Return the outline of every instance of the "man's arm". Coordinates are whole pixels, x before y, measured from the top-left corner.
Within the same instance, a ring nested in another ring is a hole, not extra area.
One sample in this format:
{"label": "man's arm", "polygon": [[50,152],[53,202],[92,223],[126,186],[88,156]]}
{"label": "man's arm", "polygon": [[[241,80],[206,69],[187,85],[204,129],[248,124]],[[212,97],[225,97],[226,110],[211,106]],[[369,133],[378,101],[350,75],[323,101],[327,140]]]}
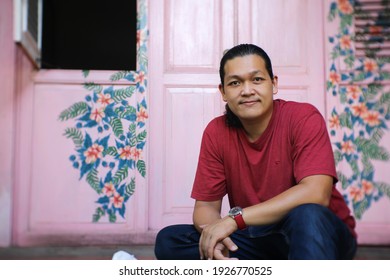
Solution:
{"label": "man's arm", "polygon": [[303,179],[296,185],[290,188],[278,195],[262,203],[245,208],[243,215],[244,220],[247,225],[264,225],[274,223],[280,220],[289,212],[296,207],[303,204],[314,203],[328,207],[333,187],[333,177],[326,175],[312,175],[314,176],[309,176]]}
{"label": "man's arm", "polygon": [[221,212],[222,200],[212,201],[211,202],[207,201],[202,201],[196,200],[193,215],[193,221],[194,225],[198,231],[199,232],[201,233],[204,227],[210,224],[211,224],[217,220],[221,219],[221,215],[220,214]]}
{"label": "man's arm", "polygon": [[[271,224],[279,221],[290,211],[296,207],[303,204],[312,203],[328,206],[332,192],[333,182],[333,177],[326,175],[312,175],[304,178],[296,185],[267,201],[243,209],[243,219],[248,226],[254,226]],[[203,230],[200,245],[201,255],[211,260],[214,256],[214,249],[217,244],[238,229],[234,220],[227,216],[211,224]]]}
{"label": "man's arm", "polygon": [[[196,200],[193,215],[193,221],[195,228],[201,233],[200,244],[202,243],[203,235],[202,233],[205,228],[207,232],[207,226],[217,224],[223,221],[220,214],[221,212],[222,200],[207,202],[209,201],[202,201]],[[213,256],[217,259],[230,259],[228,250],[233,251],[237,250],[238,248],[230,238],[228,234],[225,238],[218,241],[215,245],[213,249]],[[201,260],[205,258],[200,246],[200,252]],[[235,221],[231,220],[235,225]]]}

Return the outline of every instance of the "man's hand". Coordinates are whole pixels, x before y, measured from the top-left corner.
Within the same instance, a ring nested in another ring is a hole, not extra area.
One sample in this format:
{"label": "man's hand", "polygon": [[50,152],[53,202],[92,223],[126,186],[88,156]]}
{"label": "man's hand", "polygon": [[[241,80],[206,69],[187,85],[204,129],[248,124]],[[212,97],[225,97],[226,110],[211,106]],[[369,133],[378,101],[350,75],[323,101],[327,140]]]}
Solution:
{"label": "man's hand", "polygon": [[229,255],[229,251],[236,251],[238,248],[230,238],[231,237],[226,237],[222,242],[218,242],[215,247],[214,252],[214,259],[219,260],[237,260],[237,258],[230,258]]}
{"label": "man's hand", "polygon": [[237,228],[235,221],[229,217],[227,217],[218,220],[211,224],[204,227],[201,235],[199,243],[199,247],[201,259],[228,259],[228,250],[233,251],[238,249],[234,243],[229,237]]}

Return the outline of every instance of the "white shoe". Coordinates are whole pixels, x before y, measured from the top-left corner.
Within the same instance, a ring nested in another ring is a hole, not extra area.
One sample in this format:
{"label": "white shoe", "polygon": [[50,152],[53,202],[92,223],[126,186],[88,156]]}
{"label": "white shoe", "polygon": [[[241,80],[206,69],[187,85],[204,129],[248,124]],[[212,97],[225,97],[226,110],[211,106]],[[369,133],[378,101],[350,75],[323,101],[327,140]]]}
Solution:
{"label": "white shoe", "polygon": [[115,252],[112,258],[112,260],[137,260],[134,255],[130,254],[127,252],[121,250],[116,252]]}

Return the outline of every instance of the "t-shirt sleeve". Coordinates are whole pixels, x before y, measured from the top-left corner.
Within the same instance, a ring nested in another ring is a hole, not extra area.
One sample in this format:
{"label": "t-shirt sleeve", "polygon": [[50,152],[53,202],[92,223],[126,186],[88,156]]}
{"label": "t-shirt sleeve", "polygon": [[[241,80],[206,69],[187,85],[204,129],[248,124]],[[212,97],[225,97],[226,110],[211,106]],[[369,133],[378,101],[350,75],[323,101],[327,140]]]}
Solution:
{"label": "t-shirt sleeve", "polygon": [[337,181],[337,177],[333,153],[326,125],[324,119],[317,109],[309,105],[303,110],[301,110],[300,116],[295,123],[292,124],[293,151],[294,175],[296,182],[300,181],[304,178],[311,175],[320,175],[320,174],[332,176],[335,184]]}
{"label": "t-shirt sleeve", "polygon": [[207,126],[203,134],[200,151],[197,169],[193,186],[191,197],[197,200],[208,201],[215,201],[223,198],[226,193],[226,184],[224,166],[222,152],[222,144],[216,126],[216,122],[214,121]]}

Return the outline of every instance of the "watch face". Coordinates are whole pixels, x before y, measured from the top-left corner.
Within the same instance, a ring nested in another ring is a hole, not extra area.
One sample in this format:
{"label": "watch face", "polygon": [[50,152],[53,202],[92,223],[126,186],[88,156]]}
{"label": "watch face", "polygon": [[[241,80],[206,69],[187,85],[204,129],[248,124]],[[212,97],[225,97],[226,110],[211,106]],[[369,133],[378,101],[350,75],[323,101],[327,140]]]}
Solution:
{"label": "watch face", "polygon": [[237,206],[238,207],[235,207],[231,209],[230,208],[229,214],[230,216],[234,217],[240,214],[242,214],[242,208]]}

